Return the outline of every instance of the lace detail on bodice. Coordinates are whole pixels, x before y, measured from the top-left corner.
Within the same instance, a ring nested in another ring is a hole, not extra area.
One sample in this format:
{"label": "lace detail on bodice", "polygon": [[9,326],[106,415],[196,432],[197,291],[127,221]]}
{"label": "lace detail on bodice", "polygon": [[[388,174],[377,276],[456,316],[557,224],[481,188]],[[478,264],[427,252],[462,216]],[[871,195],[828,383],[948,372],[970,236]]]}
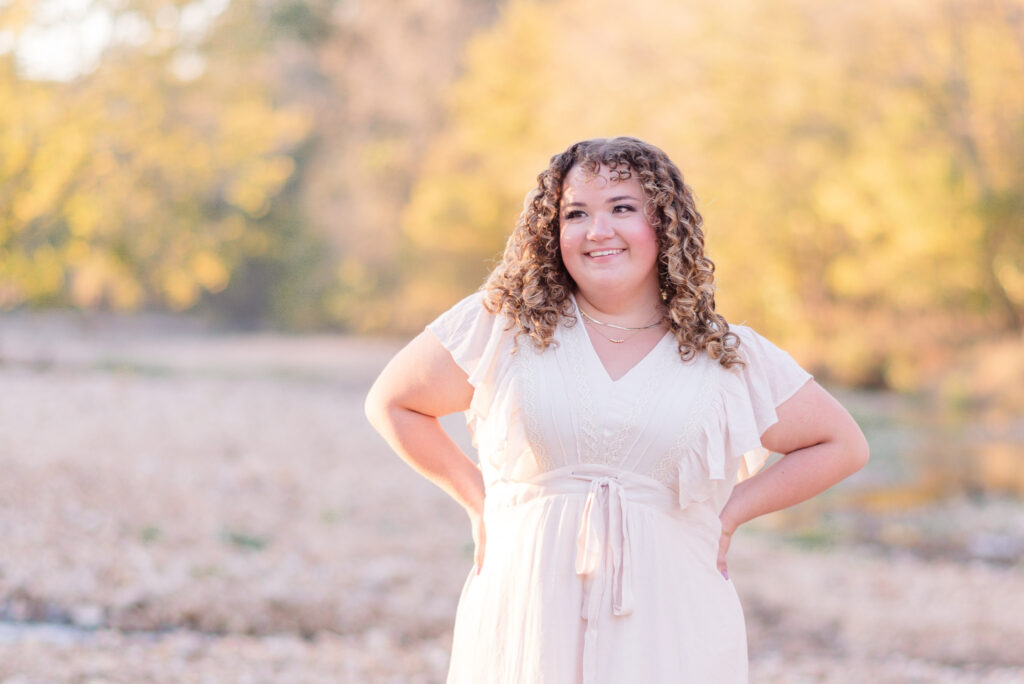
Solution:
{"label": "lace detail on bodice", "polygon": [[572,339],[574,348],[566,350],[572,372],[578,384],[577,405],[579,424],[579,455],[581,462],[607,464],[611,463],[608,452],[599,448],[599,439],[598,428],[595,420],[594,395],[588,371],[584,363],[584,349],[581,345],[587,341],[583,338],[587,333],[577,319],[577,324],[570,327],[568,338]]}
{"label": "lace detail on bodice", "polygon": [[670,456],[666,456],[657,462],[648,474],[648,476],[657,481],[674,490],[678,487],[677,483],[678,471],[677,461],[672,459]]}
{"label": "lace detail on bodice", "polygon": [[699,429],[703,422],[709,419],[712,410],[718,410],[721,401],[716,380],[718,376],[714,367],[703,366],[700,378],[695,389],[695,401],[692,409],[685,412],[678,434],[671,449],[650,469],[649,476],[675,491],[679,488],[679,464],[697,439]]}
{"label": "lace detail on bodice", "polygon": [[537,372],[538,359],[533,357],[533,350],[520,348],[514,355],[513,366],[515,372],[521,380],[521,396],[523,420],[527,441],[540,471],[549,471],[555,469],[556,465],[545,447],[540,424],[540,415],[541,411],[538,400],[539,393]]}

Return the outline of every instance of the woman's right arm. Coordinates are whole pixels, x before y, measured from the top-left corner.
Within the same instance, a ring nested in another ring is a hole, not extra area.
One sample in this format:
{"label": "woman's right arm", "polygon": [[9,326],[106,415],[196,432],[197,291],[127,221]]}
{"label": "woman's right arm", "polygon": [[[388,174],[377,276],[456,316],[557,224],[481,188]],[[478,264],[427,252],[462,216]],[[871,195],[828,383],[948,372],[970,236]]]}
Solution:
{"label": "woman's right arm", "polygon": [[452,440],[440,425],[437,417],[469,409],[474,390],[465,373],[431,332],[425,330],[399,352],[386,366],[371,388],[365,401],[365,410],[369,421],[401,458],[463,506],[471,518],[476,546],[475,562],[478,571],[482,564],[484,544],[482,518],[484,498],[484,486],[479,468]]}

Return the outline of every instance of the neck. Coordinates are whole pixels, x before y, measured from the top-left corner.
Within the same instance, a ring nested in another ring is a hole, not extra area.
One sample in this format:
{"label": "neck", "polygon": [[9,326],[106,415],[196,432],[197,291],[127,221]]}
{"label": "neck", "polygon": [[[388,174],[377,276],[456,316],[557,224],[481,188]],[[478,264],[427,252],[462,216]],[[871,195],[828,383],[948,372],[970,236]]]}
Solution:
{"label": "neck", "polygon": [[639,327],[653,322],[663,315],[663,310],[660,295],[647,293],[634,297],[626,299],[619,297],[597,294],[586,295],[578,290],[574,293],[578,307],[587,313],[603,322],[632,327]]}

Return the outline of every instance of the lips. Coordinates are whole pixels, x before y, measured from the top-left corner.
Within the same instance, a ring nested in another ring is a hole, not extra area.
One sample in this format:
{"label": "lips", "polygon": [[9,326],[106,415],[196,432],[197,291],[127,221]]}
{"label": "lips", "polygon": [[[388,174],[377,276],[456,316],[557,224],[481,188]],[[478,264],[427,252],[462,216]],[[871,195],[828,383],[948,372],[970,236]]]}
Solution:
{"label": "lips", "polygon": [[624,249],[606,249],[602,250],[597,250],[585,253],[592,258],[615,255],[621,253],[625,251]]}

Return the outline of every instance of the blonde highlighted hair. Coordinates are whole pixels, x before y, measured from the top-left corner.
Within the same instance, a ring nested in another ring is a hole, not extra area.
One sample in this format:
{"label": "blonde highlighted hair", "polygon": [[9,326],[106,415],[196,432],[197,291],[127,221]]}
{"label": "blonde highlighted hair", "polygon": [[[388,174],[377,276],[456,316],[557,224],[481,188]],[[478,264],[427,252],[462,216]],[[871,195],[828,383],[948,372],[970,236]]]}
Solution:
{"label": "blonde highlighted hair", "polygon": [[677,340],[680,357],[686,362],[702,351],[726,367],[744,363],[738,354],[739,338],[730,331],[726,319],[715,311],[713,263],[704,253],[703,219],[696,208],[692,190],[685,184],[681,172],[662,150],[632,137],[580,141],[552,158],[549,167],[538,175],[537,185],[527,196],[522,213],[508,241],[502,259],[484,284],[486,309],[506,316],[514,329],[532,339],[541,350],[551,345],[556,326],[562,321],[575,322],[570,297],[576,286],[564,265],[560,253],[560,200],[566,175],[577,165],[587,174],[597,174],[603,166],[625,177],[635,174],[644,191],[645,213],[657,236],[659,282],[666,311],[666,322]]}

